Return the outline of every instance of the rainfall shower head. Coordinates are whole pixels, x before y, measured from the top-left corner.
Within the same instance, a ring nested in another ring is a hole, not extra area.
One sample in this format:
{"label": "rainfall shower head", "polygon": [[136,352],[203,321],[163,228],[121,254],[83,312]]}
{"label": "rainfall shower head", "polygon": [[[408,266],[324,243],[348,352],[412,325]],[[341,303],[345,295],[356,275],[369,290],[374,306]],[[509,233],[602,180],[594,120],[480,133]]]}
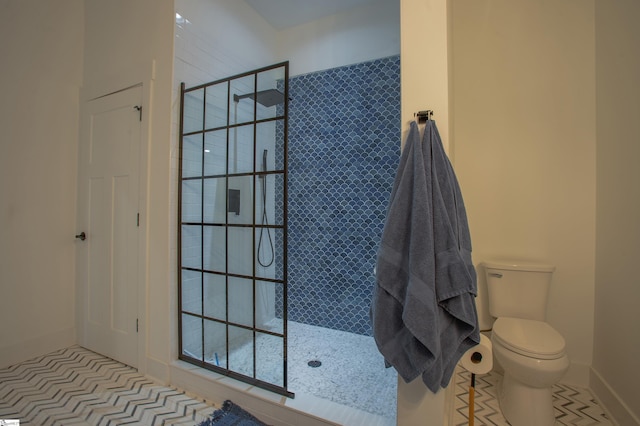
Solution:
{"label": "rainfall shower head", "polygon": [[255,94],[253,93],[241,95],[234,94],[234,101],[238,102],[242,99],[248,98],[253,99],[265,107],[269,107],[277,105],[284,102],[284,94],[276,89],[266,89],[268,90],[259,91]]}

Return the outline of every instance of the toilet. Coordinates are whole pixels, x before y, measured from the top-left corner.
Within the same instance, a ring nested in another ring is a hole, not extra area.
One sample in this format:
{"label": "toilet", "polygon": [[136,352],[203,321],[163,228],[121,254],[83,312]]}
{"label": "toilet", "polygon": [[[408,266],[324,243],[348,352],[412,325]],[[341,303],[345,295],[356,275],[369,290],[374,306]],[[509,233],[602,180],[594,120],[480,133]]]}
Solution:
{"label": "toilet", "polygon": [[565,340],[555,329],[545,322],[547,298],[554,266],[516,262],[483,262],[488,294],[489,313],[496,319],[492,327],[491,340],[495,358],[504,370],[503,379],[498,388],[498,396],[500,407],[505,418],[513,426],[550,426],[555,424],[555,416],[552,401],[552,386],[562,378],[569,366],[569,359],[565,352]]}

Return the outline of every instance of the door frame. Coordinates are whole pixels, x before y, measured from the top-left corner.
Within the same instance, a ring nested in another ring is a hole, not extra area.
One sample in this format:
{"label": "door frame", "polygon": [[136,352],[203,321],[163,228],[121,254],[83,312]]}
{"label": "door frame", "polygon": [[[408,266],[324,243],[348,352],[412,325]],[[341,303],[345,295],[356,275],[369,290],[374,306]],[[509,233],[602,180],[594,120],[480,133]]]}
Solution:
{"label": "door frame", "polygon": [[[80,131],[82,120],[89,102],[113,94],[138,86],[142,89],[142,103],[138,168],[138,181],[139,217],[140,223],[137,242],[138,260],[136,285],[137,289],[137,310],[138,324],[137,345],[138,371],[144,375],[148,369],[146,353],[147,329],[147,297],[149,262],[148,248],[149,176],[149,159],[152,87],[154,79],[155,60],[150,63],[133,65],[107,78],[99,79],[92,84],[81,89],[78,116],[78,174],[81,167],[80,147],[82,143]],[[75,285],[76,291],[75,304],[76,342],[83,346],[86,334],[86,311],[87,295],[86,280],[79,279],[82,262],[85,256],[79,247],[76,251],[76,281]],[[82,221],[87,220],[80,216],[80,201],[76,194],[76,230],[86,226]]]}

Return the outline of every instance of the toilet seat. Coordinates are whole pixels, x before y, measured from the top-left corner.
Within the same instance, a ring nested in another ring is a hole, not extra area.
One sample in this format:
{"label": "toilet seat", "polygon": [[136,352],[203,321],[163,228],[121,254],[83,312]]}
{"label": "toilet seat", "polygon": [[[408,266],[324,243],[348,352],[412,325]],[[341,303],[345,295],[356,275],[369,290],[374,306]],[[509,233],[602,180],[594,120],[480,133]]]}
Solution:
{"label": "toilet seat", "polygon": [[556,359],[564,356],[565,344],[565,340],[557,331],[546,322],[508,317],[501,317],[496,320],[493,327],[492,337],[506,348],[512,351],[531,358],[542,359]]}

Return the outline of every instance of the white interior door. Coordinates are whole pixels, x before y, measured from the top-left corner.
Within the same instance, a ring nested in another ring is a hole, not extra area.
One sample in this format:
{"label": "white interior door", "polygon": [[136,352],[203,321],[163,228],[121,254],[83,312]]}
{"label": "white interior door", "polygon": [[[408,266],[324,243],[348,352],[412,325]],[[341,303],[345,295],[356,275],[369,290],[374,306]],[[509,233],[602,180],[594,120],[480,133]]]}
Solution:
{"label": "white interior door", "polygon": [[80,148],[79,152],[78,233],[85,232],[86,240],[79,239],[77,249],[78,311],[79,343],[90,349],[134,367],[138,365],[137,342],[137,305],[139,169],[139,155],[141,126],[139,109],[141,104],[142,88],[138,86],[84,103],[81,120]]}

